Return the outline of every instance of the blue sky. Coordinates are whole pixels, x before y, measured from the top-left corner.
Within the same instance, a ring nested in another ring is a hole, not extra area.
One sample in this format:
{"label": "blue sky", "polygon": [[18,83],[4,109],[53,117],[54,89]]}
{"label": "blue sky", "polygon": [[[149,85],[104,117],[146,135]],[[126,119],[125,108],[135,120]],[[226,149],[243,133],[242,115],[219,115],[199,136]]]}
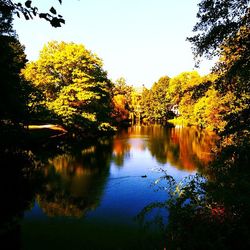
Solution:
{"label": "blue sky", "polygon": [[[56,28],[50,27],[49,23],[42,20],[24,21],[26,20],[16,18],[14,25],[20,40],[26,47],[26,53],[29,60],[36,60],[44,44],[52,40],[73,42],[85,44],[86,48],[97,54],[103,61],[104,65],[104,69],[108,71],[109,77],[114,80],[120,77],[124,77],[128,83],[137,86],[145,85],[149,87],[162,76],[167,75],[171,77],[175,76],[184,71],[189,71],[193,70],[194,66],[193,56],[191,50],[191,44],[185,40],[187,36],[192,36],[192,29],[196,22],[197,5],[200,0],[63,0],[61,6],[57,0],[42,0],[44,1],[33,0],[33,5],[39,6],[39,11],[47,11],[53,5],[57,10],[66,19],[66,24],[61,28]],[[204,61],[198,70],[202,75],[208,73],[213,62]]]}

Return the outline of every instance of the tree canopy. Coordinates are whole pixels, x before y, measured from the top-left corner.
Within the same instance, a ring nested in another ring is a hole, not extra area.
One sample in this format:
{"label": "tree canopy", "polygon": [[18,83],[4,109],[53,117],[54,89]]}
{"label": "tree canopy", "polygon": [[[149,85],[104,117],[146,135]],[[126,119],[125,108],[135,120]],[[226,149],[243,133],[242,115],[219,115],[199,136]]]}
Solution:
{"label": "tree canopy", "polygon": [[128,122],[128,121],[130,114],[129,112],[132,111],[132,98],[133,88],[127,84],[125,78],[121,77],[115,81],[112,91],[113,99],[112,98],[113,105],[112,116],[118,124],[124,122]]}
{"label": "tree canopy", "polygon": [[148,120],[155,120],[153,121],[161,120],[165,120],[168,116],[169,99],[166,96],[169,89],[170,78],[167,76],[162,76],[158,81],[154,83],[151,89],[144,88],[142,94],[142,101],[141,105],[142,105],[143,116]]}
{"label": "tree canopy", "polygon": [[249,17],[250,13],[249,6],[249,0],[226,0],[228,1],[220,0],[201,0],[198,6],[199,10],[197,14],[198,21],[196,25],[194,26],[193,31],[196,34],[192,37],[189,37],[188,40],[192,43],[193,47],[194,54],[196,57],[200,57],[204,55],[209,57],[220,54],[221,45],[222,45],[227,41],[228,37],[235,37],[239,31],[241,27],[249,27]]}
{"label": "tree canopy", "polygon": [[22,78],[19,75],[26,62],[26,57],[24,53],[24,48],[15,37],[10,36],[6,36],[0,35],[0,52],[1,56],[0,65],[1,85],[0,100],[0,120],[8,120],[14,122],[20,122],[24,120],[27,100],[26,84]]}
{"label": "tree canopy", "polygon": [[80,44],[60,42],[53,41],[44,46],[37,61],[29,63],[23,72],[23,74],[27,80],[32,82],[43,94],[43,99],[36,105],[44,105],[56,115],[59,122],[61,121],[63,125],[70,129],[77,130],[85,130],[89,128],[104,129],[110,119],[111,105],[111,94],[112,82],[107,78],[107,74],[102,68],[102,62],[97,56]]}
{"label": "tree canopy", "polygon": [[220,57],[214,68],[214,72],[217,76],[215,83],[215,87],[223,96],[231,94],[230,110],[225,117],[227,124],[226,130],[228,133],[247,130],[249,131],[249,118],[250,111],[249,107],[250,97],[250,83],[249,78],[250,67],[249,63],[250,59],[250,55],[249,51],[250,45],[250,9],[248,0],[230,0],[226,1],[218,0],[202,0],[199,5],[199,11],[197,15],[199,21],[194,27],[195,35],[187,39],[192,43],[195,57],[219,55]]}

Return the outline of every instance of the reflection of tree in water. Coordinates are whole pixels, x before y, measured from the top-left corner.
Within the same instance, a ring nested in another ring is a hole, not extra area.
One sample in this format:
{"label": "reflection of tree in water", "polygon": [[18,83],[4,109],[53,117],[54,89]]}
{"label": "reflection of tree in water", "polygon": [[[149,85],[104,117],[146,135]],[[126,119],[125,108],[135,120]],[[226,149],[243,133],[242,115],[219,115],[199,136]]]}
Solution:
{"label": "reflection of tree in water", "polygon": [[113,144],[114,144],[113,149],[113,160],[117,166],[123,166],[124,162],[125,159],[129,159],[130,155],[130,152],[134,149],[137,151],[143,151],[147,148],[147,144],[146,143],[143,139],[148,136],[148,135],[154,127],[142,126],[138,125],[140,126],[133,126],[123,130],[119,131],[114,137]]}
{"label": "reflection of tree in water", "polygon": [[35,195],[42,182],[42,178],[40,170],[35,163],[33,155],[30,152],[19,149],[17,150],[8,150],[4,151],[0,150],[0,164],[1,168],[0,179],[0,192],[1,202],[0,225],[0,249],[21,249],[21,231],[20,222],[23,216],[25,210],[31,208],[34,201]]}
{"label": "reflection of tree in water", "polygon": [[170,138],[170,132],[169,128],[164,129],[163,127],[159,126],[154,126],[153,129],[149,128],[149,131],[150,139],[148,143],[148,147],[153,157],[154,156],[156,158],[159,163],[165,164],[167,161],[167,155],[166,155],[169,150]]}
{"label": "reflection of tree in water", "polygon": [[194,127],[189,128],[183,128],[171,130],[171,144],[179,144],[179,157],[178,159],[168,158],[171,161],[173,159],[173,163],[175,163],[180,168],[184,168],[188,170],[194,170],[201,165],[207,165],[214,158],[211,151],[215,144],[216,140],[216,136],[212,133],[208,133],[207,131],[198,129]]}
{"label": "reflection of tree in water", "polygon": [[114,136],[113,141],[113,156],[112,158],[115,164],[120,167],[123,166],[124,162],[124,159],[128,159],[130,156],[131,145],[130,144],[128,140],[128,134],[126,130],[122,130]]}
{"label": "reflection of tree in water", "polygon": [[70,152],[54,156],[49,159],[44,171],[45,178],[47,183],[44,191],[38,195],[37,199],[40,206],[47,215],[52,216],[69,216],[80,217],[84,216],[87,211],[94,209],[98,206],[100,198],[101,198],[104,186],[109,173],[109,168],[111,159],[112,145],[109,140],[102,139],[97,142],[94,147],[93,145],[87,148],[75,150],[74,152]]}
{"label": "reflection of tree in water", "polygon": [[[154,125],[152,126],[134,126],[127,129],[129,130],[123,130],[114,137],[113,159],[117,166],[122,166],[124,162],[124,159],[130,157],[130,152],[134,147],[137,150],[144,150],[148,148],[157,161],[162,164],[169,162],[172,166],[189,171],[193,171],[209,163],[213,158],[211,151],[215,144],[217,137],[213,133],[193,127],[184,128],[165,128],[160,125]],[[149,141],[140,140],[144,138],[149,138]]]}
{"label": "reflection of tree in water", "polygon": [[217,138],[211,133],[209,133],[204,130],[200,130],[194,127],[190,128],[168,128],[164,129],[160,127],[156,127],[152,131],[149,143],[149,149],[152,155],[156,157],[159,162],[164,164],[168,162],[173,166],[182,169],[193,171],[200,166],[208,164],[212,159],[211,150],[215,144]]}
{"label": "reflection of tree in water", "polygon": [[[202,175],[197,175],[177,184],[172,177],[168,175],[162,176],[160,184],[168,193],[168,200],[161,202],[156,202],[145,207],[137,217],[150,225],[152,223],[160,227],[162,231],[164,246],[168,249],[243,249],[250,249],[250,229],[249,224],[250,218],[249,213],[250,209],[249,176],[250,178],[249,158],[248,154],[250,147],[248,137],[247,139],[238,142],[233,145],[224,146],[217,156],[214,162],[210,163],[208,167],[209,177],[205,179]],[[164,222],[158,217],[147,223],[147,217],[155,209],[164,209],[168,211],[168,219]]]}

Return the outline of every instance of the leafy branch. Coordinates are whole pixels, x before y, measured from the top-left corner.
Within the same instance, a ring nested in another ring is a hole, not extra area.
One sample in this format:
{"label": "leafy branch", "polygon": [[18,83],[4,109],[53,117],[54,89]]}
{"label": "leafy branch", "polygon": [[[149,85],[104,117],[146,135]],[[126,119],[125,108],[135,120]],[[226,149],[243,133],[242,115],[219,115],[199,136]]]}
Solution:
{"label": "leafy branch", "polygon": [[[22,15],[26,20],[30,20],[37,16],[40,18],[44,19],[50,23],[52,27],[61,27],[61,24],[65,24],[65,21],[61,15],[57,13],[56,9],[52,6],[48,12],[46,13],[39,12],[38,8],[36,6],[32,6],[32,1],[30,0],[25,1],[25,3],[23,4],[19,2],[17,3],[13,3],[12,1],[8,0],[7,4],[12,8],[14,14],[15,14],[20,18]],[[62,0],[58,0],[60,4],[62,4]]]}

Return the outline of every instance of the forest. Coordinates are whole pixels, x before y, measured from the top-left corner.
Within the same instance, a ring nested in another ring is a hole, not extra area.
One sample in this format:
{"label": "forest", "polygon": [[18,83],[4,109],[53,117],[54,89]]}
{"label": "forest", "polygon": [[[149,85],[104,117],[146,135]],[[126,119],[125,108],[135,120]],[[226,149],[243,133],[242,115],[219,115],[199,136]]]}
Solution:
{"label": "forest", "polygon": [[[201,76],[195,71],[191,72],[183,72],[174,77],[163,76],[149,88],[136,89],[127,83],[125,79],[121,78],[114,82],[107,78],[107,73],[103,69],[103,62],[98,56],[81,44],[52,41],[44,46],[37,61],[27,62],[23,44],[18,41],[18,37],[11,25],[14,11],[4,0],[1,5],[6,8],[1,18],[1,73],[2,77],[1,106],[1,126],[12,125],[25,127],[30,124],[42,124],[51,123],[60,125],[68,130],[88,135],[89,131],[112,131],[119,123],[131,121],[136,118],[145,121],[164,121],[171,120],[175,123],[183,125],[193,125],[219,132],[244,131],[248,129],[249,88],[248,69],[248,48],[249,34],[247,5],[238,3],[233,14],[219,15],[207,20],[207,16],[212,14],[213,6],[202,2],[200,8],[200,21],[193,30],[199,34],[187,39],[193,44],[197,63],[201,55],[208,56],[212,54],[220,55],[218,61],[209,75]],[[233,5],[219,6],[226,11],[233,10]],[[221,20],[226,23],[220,25]],[[206,26],[209,31],[204,31]],[[236,16],[233,20],[231,15]],[[244,12],[244,17],[240,14]]]}
{"label": "forest", "polygon": [[[249,237],[250,229],[248,224],[250,207],[249,179],[250,125],[250,16],[249,1],[243,0],[218,1],[212,0],[201,0],[199,6],[198,21],[193,30],[193,36],[186,39],[191,43],[197,66],[202,57],[211,58],[215,55],[219,58],[210,74],[201,77],[197,71],[183,72],[171,78],[166,74],[152,84],[152,88],[135,88],[122,77],[113,82],[103,68],[103,60],[82,44],[52,41],[44,46],[37,61],[27,61],[23,46],[20,42],[12,24],[14,14],[25,15],[27,20],[35,13],[30,1],[26,1],[26,7],[19,5],[11,5],[11,1],[1,0],[0,5],[0,72],[1,80],[0,103],[0,134],[1,140],[0,153],[3,161],[12,157],[25,159],[24,162],[33,159],[26,147],[37,139],[32,132],[32,125],[54,125],[70,140],[83,140],[87,138],[94,138],[113,133],[121,127],[125,127],[137,122],[150,124],[155,123],[173,124],[183,126],[194,126],[217,133],[220,139],[214,151],[216,158],[206,171],[206,183],[198,175],[183,186],[179,186],[166,172],[163,179],[169,187],[170,201],[152,204],[145,208],[139,216],[140,220],[156,206],[167,207],[170,212],[169,224],[163,226],[164,235],[166,235],[167,249],[250,249]],[[43,19],[49,21],[48,25],[58,27],[65,22],[62,17],[55,15],[56,11],[52,9],[49,14],[39,15]],[[6,169],[1,179],[10,174]]]}

